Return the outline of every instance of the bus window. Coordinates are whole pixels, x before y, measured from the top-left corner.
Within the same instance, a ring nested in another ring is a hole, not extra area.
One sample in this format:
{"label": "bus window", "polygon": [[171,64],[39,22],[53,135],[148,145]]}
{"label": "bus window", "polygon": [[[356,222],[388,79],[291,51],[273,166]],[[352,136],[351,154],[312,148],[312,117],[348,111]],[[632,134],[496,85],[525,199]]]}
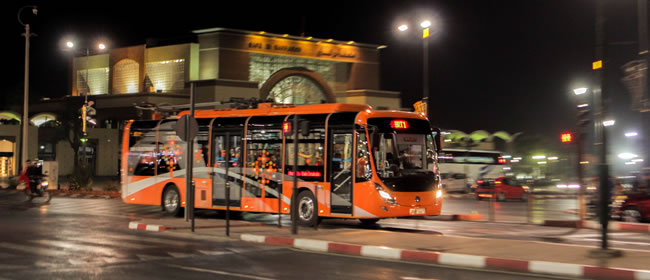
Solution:
{"label": "bus window", "polygon": [[132,176],[154,176],[155,174],[156,163],[155,156],[156,145],[155,132],[149,131],[140,131],[132,129],[130,133],[128,161],[128,174]]}
{"label": "bus window", "polygon": [[[325,133],[324,124],[322,124],[311,122],[308,136],[299,135],[298,152],[297,174],[300,180],[309,181],[324,181],[324,161]],[[286,170],[285,174],[293,177],[294,153],[293,134],[286,135]]]}
{"label": "bus window", "polygon": [[184,159],[186,152],[186,142],[182,140],[176,135],[175,128],[176,120],[171,120],[169,121],[164,121],[159,125],[158,146],[158,156],[157,161],[158,165],[157,172],[159,174],[163,174],[186,168],[185,167],[186,163]]}
{"label": "bus window", "polygon": [[256,182],[252,184],[247,182],[245,195],[252,197],[262,197],[262,189],[266,192],[265,198],[276,198],[281,186],[282,158],[282,133],[281,126],[284,120],[285,116],[278,116],[276,117],[252,117],[248,123],[246,159],[246,176]]}
{"label": "bus window", "polygon": [[370,159],[368,149],[368,142],[366,136],[365,129],[361,128],[357,130],[356,134],[357,140],[357,153],[358,157],[356,163],[357,161],[356,172],[356,182],[363,182],[368,180],[372,177],[372,172],[369,161]]}
{"label": "bus window", "polygon": [[373,141],[372,146],[373,156],[378,175],[385,185],[395,191],[426,191],[435,189],[437,179],[432,168],[429,168],[427,158],[428,150],[434,146],[427,143],[431,141],[431,130],[427,121],[415,119],[402,119],[396,120],[388,118],[369,118],[368,123],[372,128]]}

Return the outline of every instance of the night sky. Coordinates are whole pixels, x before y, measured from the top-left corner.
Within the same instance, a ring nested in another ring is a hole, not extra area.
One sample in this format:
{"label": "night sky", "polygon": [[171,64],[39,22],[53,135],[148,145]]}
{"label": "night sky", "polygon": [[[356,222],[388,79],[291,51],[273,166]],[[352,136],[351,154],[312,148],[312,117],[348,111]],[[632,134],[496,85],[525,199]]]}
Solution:
{"label": "night sky", "polygon": [[[1,25],[7,74],[2,77],[0,106],[22,102],[24,50],[23,27],[17,22],[17,11],[25,4],[39,5],[39,15],[33,18],[29,9],[24,11],[22,17],[39,36],[32,39],[31,94],[34,98],[63,96],[67,93],[69,69],[67,54],[60,49],[60,40],[71,33],[81,38],[109,38],[109,47],[122,47],[146,43],[148,39],[187,38],[194,29],[220,27],[296,35],[304,31],[306,36],[389,46],[381,51],[381,90],[402,91],[404,107],[409,107],[422,96],[422,44],[417,34],[397,34],[396,26],[409,19],[416,25],[425,14],[429,14],[438,30],[429,45],[429,58],[432,122],[444,128],[453,128],[468,132],[483,129],[494,132],[499,130],[556,135],[575,126],[575,112],[572,88],[580,84],[588,85],[595,51],[595,13],[594,0],[511,0],[474,1],[466,0],[441,1],[263,1],[213,2],[171,1],[178,4],[168,4],[163,1],[141,3],[108,1],[67,3],[60,1],[38,1],[3,4]],[[621,65],[637,57],[636,0],[609,0],[607,4],[607,40],[614,43],[608,49],[610,68],[608,75],[613,112],[620,130],[635,126],[636,117],[629,112],[630,97],[621,81]]]}

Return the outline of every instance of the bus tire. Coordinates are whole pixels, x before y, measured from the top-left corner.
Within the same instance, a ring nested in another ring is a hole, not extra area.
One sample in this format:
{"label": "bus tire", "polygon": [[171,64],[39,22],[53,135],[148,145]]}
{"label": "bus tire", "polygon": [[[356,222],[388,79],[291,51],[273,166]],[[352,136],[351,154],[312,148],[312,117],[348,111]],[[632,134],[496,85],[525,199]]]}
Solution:
{"label": "bus tire", "polygon": [[319,222],[318,211],[318,204],[316,200],[311,191],[307,190],[303,190],[298,194],[297,199],[297,215],[298,225],[308,227],[312,226]]}
{"label": "bus tire", "polygon": [[175,185],[170,185],[165,188],[163,193],[162,200],[162,207],[164,212],[172,216],[178,217],[182,215],[183,211],[182,212],[180,193]]}

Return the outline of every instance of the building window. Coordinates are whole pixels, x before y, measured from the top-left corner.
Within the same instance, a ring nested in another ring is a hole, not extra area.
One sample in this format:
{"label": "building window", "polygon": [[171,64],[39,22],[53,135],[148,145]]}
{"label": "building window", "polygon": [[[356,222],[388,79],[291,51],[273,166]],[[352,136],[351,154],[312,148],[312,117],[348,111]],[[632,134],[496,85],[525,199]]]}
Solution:
{"label": "building window", "polygon": [[146,64],[147,81],[146,90],[150,92],[166,92],[172,90],[184,90],[184,81],[185,59],[177,59],[175,60],[160,61],[147,63]]}
{"label": "building window", "polygon": [[277,83],[271,90],[268,97],[278,103],[293,104],[318,104],[327,99],[326,98],[322,90],[311,80],[300,76],[290,76]]}
{"label": "building window", "polygon": [[347,77],[348,73],[337,73],[337,71],[346,71],[347,67],[337,67],[337,65],[346,63],[316,59],[311,59],[299,57],[282,56],[256,53],[250,53],[249,74],[249,80],[252,81],[259,82],[260,86],[274,73],[281,69],[293,67],[302,67],[315,72],[322,76],[324,80],[328,82],[332,88],[335,88],[335,83],[341,81],[337,81],[337,77]]}
{"label": "building window", "polygon": [[125,59],[115,64],[114,69],[113,91],[117,94],[132,93],[137,93],[139,90],[139,65],[136,61],[129,59]]}
{"label": "building window", "polygon": [[95,68],[87,70],[85,69],[77,71],[77,77],[76,81],[77,89],[80,95],[85,95],[87,92],[91,95],[104,94],[108,93],[109,67],[103,67],[101,68]]}

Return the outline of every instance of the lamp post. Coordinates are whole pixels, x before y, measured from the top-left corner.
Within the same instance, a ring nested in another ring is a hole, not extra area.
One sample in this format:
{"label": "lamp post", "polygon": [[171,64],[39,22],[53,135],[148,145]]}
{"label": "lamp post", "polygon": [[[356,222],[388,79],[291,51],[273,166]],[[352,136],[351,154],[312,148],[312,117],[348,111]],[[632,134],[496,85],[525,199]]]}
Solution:
{"label": "lamp post", "polygon": [[[81,112],[82,120],[82,131],[83,135],[82,144],[82,161],[83,167],[86,167],[88,163],[86,147],[87,147],[87,132],[86,128],[87,118],[88,118],[87,113],[89,110],[88,106],[91,106],[88,102],[88,97],[90,89],[89,80],[89,63],[90,49],[87,45],[85,48],[85,57],[86,67],[85,80],[86,86],[85,90],[82,91],[78,94],[83,94],[84,98],[84,104],[82,107],[82,114]],[[76,44],[72,41],[67,41],[65,45],[66,45],[67,49],[72,50],[76,49]],[[97,50],[102,51],[106,49],[106,45],[100,41],[96,46]],[[74,64],[73,67],[74,70]]]}
{"label": "lamp post", "polygon": [[21,19],[21,15],[22,11],[26,8],[32,8],[32,14],[37,15],[38,11],[37,6],[29,5],[31,6],[24,6],[19,9],[17,16],[19,23],[25,27],[25,33],[23,34],[25,37],[25,48],[24,91],[24,98],[22,124],[21,156],[21,165],[24,169],[25,165],[25,162],[28,158],[28,129],[29,119],[28,115],[29,95],[29,63],[30,37],[34,35],[30,33],[30,25],[24,23]]}
{"label": "lamp post", "polygon": [[[428,60],[428,43],[431,32],[430,28],[432,24],[430,20],[425,20],[420,23],[420,27],[422,28],[423,60],[423,65],[422,63],[423,71],[423,77],[422,101],[424,104],[424,113],[428,118],[428,101],[429,97]],[[403,24],[398,27],[399,32],[406,32],[409,28],[407,24]]]}

